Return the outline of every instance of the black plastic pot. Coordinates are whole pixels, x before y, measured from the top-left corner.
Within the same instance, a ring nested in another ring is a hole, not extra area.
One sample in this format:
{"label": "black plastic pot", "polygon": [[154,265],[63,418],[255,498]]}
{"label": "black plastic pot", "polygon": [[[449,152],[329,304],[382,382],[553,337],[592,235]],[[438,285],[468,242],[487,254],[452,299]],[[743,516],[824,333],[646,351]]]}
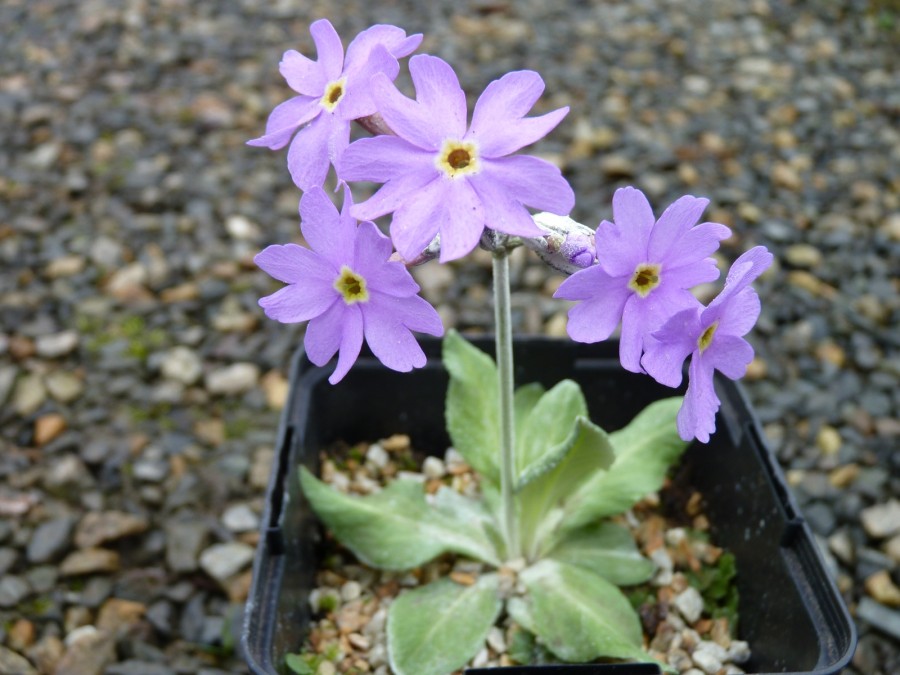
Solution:
{"label": "black plastic pot", "polygon": [[[739,386],[722,377],[715,384],[722,403],[716,433],[709,444],[694,443],[685,454],[678,478],[703,494],[714,541],[736,555],[740,599],[740,638],[749,641],[753,659],[743,666],[750,674],[788,673],[812,675],[836,675],[848,664],[856,644],[855,626],[825,569],[811,534],[786,487],[786,483]],[[316,368],[299,352],[292,363],[290,397],[282,418],[276,461],[269,486],[262,534],[255,558],[253,582],[246,609],[242,645],[251,671],[257,675],[284,673],[284,655],[301,647],[310,618],[307,597],[313,587],[319,526],[301,494],[296,472],[301,464],[315,470],[319,450],[337,440],[355,442],[382,438],[397,433],[409,434],[416,449],[441,455],[449,444],[442,419],[447,378],[440,360],[440,341],[422,341],[429,360],[425,368],[407,374],[392,372],[365,353],[337,387],[327,383],[331,368]],[[516,384],[538,381],[549,387],[565,377],[576,380],[584,391],[593,421],[609,431],[622,427],[648,403],[673,393],[648,377],[627,372],[619,366],[616,343],[588,345],[542,338],[526,338],[516,341]],[[535,674],[560,675],[646,675],[658,672],[657,667],[638,664],[623,666],[545,666],[502,669],[503,675]],[[488,339],[475,343],[489,353],[494,345]],[[501,669],[469,670],[470,675],[484,675]]]}

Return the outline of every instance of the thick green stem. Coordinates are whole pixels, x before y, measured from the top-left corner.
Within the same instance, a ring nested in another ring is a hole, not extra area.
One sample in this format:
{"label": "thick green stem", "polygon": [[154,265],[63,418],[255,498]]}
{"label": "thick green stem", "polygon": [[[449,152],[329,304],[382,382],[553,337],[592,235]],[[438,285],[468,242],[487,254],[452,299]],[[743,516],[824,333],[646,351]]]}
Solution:
{"label": "thick green stem", "polygon": [[501,460],[501,493],[503,513],[503,523],[508,559],[514,559],[521,557],[521,549],[517,518],[516,499],[514,493],[514,470],[515,466],[514,445],[514,382],[509,270],[509,251],[504,247],[493,250],[493,280],[495,311],[496,357],[499,382],[500,438]]}

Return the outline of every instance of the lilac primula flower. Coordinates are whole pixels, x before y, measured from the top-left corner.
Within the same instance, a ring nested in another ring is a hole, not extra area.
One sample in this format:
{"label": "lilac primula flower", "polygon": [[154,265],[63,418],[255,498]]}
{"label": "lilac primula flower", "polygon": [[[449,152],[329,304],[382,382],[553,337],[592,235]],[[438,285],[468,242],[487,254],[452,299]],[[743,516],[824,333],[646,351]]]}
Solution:
{"label": "lilac primula flower", "polygon": [[642,362],[648,373],[660,383],[674,387],[681,384],[683,362],[690,354],[689,383],[683,404],[677,416],[677,426],[682,440],[689,440],[695,437],[702,442],[708,442],[709,436],[715,429],[715,416],[720,404],[715,392],[713,382],[714,371],[718,370],[732,380],[743,376],[754,355],[751,345],[743,338],[755,324],[760,312],[759,297],[749,285],[772,264],[773,256],[765,247],[758,246],[741,255],[730,268],[723,291],[706,307],[696,307],[676,313],[658,330],[652,333]]}
{"label": "lilac primula flower", "polygon": [[352,209],[355,217],[367,220],[393,212],[391,236],[400,255],[407,260],[415,259],[440,233],[441,262],[463,257],[477,245],[485,227],[513,235],[539,236],[543,233],[534,223],[526,206],[564,215],[574,206],[574,193],[558,169],[547,161],[513,153],[547,135],[569,111],[564,107],[539,117],[525,118],[545,88],[541,77],[533,71],[515,71],[490,84],[477,102],[468,129],[466,97],[452,68],[436,56],[418,55],[408,63],[418,99],[412,101],[397,90],[386,75],[378,74],[372,79],[372,94],[382,118],[397,136],[378,136],[355,141],[341,156],[339,178],[385,183],[375,195]]}
{"label": "lilac primula flower", "polygon": [[370,94],[369,82],[376,72],[393,81],[399,73],[398,58],[406,56],[416,49],[423,39],[421,34],[409,36],[400,28],[388,25],[376,25],[359,34],[348,47],[345,60],[341,40],[330,22],[324,18],[311,24],[310,31],[316,46],[319,59],[315,62],[293,50],[286,51],[280,64],[280,72],[299,95],[280,104],[271,113],[263,136],[247,143],[278,150],[291,142],[288,154],[288,167],[295,184],[304,191],[324,184],[330,164],[335,164],[349,142],[350,124],[353,120],[374,114],[377,110]]}
{"label": "lilac primula flower", "polygon": [[561,284],[553,297],[581,301],[569,310],[567,330],[572,339],[582,342],[595,342],[607,339],[621,320],[620,359],[623,367],[633,372],[642,372],[641,357],[648,335],[676,312],[696,305],[697,301],[688,289],[698,284],[715,280],[720,275],[713,258],[708,257],[731,232],[725,225],[708,222],[696,225],[709,200],[685,195],[669,206],[657,222],[645,194],[632,187],[617,189],[613,198],[614,223],[602,221],[596,231],[598,264],[577,272]]}
{"label": "lilac primula flower", "polygon": [[322,188],[315,188],[304,194],[300,202],[301,229],[310,249],[294,244],[269,246],[254,257],[257,265],[273,277],[289,285],[258,301],[268,317],[284,323],[309,321],[304,340],[307,355],[314,364],[322,367],[339,351],[337,366],[329,381],[334,384],[341,380],[358,357],[364,337],[375,356],[390,369],[406,372],[425,364],[425,355],[411,333],[416,331],[438,336],[443,335],[443,325],[435,309],[418,295],[419,287],[401,262],[388,261],[393,251],[390,241],[371,221],[358,224],[349,212],[352,205],[349,189],[345,189],[345,201],[340,215]]}

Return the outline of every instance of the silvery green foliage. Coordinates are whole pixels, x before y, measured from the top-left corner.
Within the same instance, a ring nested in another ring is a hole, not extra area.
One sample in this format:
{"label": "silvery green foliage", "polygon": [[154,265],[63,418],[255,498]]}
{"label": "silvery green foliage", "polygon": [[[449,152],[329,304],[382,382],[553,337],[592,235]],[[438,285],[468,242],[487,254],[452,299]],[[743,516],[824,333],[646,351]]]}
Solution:
{"label": "silvery green foliage", "polygon": [[[682,399],[670,398],[651,404],[626,427],[609,435],[589,420],[587,402],[576,383],[566,380],[546,391],[539,384],[524,385],[515,392],[515,484],[518,522],[525,558],[518,585],[526,591],[522,596],[492,573],[482,575],[473,586],[462,586],[446,578],[402,594],[389,609],[388,640],[392,668],[400,674],[439,675],[463,666],[482,648],[486,634],[503,609],[561,660],[583,662],[602,657],[651,660],[642,650],[639,618],[618,586],[642,583],[652,576],[654,564],[641,555],[627,530],[604,519],[628,510],[640,499],[661,487],[667,471],[687,446],[680,438],[674,421]],[[496,456],[499,441],[496,367],[492,359],[452,331],[445,337],[443,358],[450,375],[446,407],[447,426],[454,446],[480,475],[483,498],[478,501],[443,487],[429,502],[420,483],[398,480],[371,496],[352,496],[340,493],[303,470],[301,477],[303,491],[314,510],[340,541],[368,565],[392,570],[414,568],[446,552],[458,553],[497,568],[508,561],[500,527],[499,472]]]}

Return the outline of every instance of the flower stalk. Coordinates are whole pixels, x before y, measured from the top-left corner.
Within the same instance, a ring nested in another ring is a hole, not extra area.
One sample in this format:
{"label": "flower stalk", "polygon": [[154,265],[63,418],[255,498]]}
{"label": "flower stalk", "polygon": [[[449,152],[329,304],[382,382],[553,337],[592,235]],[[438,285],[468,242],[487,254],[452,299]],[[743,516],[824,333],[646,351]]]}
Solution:
{"label": "flower stalk", "polygon": [[501,495],[503,514],[503,525],[508,559],[512,560],[521,557],[521,544],[516,516],[517,510],[514,490],[515,446],[514,421],[514,374],[509,269],[509,250],[503,245],[493,248],[493,283],[495,314],[495,347],[499,386]]}

